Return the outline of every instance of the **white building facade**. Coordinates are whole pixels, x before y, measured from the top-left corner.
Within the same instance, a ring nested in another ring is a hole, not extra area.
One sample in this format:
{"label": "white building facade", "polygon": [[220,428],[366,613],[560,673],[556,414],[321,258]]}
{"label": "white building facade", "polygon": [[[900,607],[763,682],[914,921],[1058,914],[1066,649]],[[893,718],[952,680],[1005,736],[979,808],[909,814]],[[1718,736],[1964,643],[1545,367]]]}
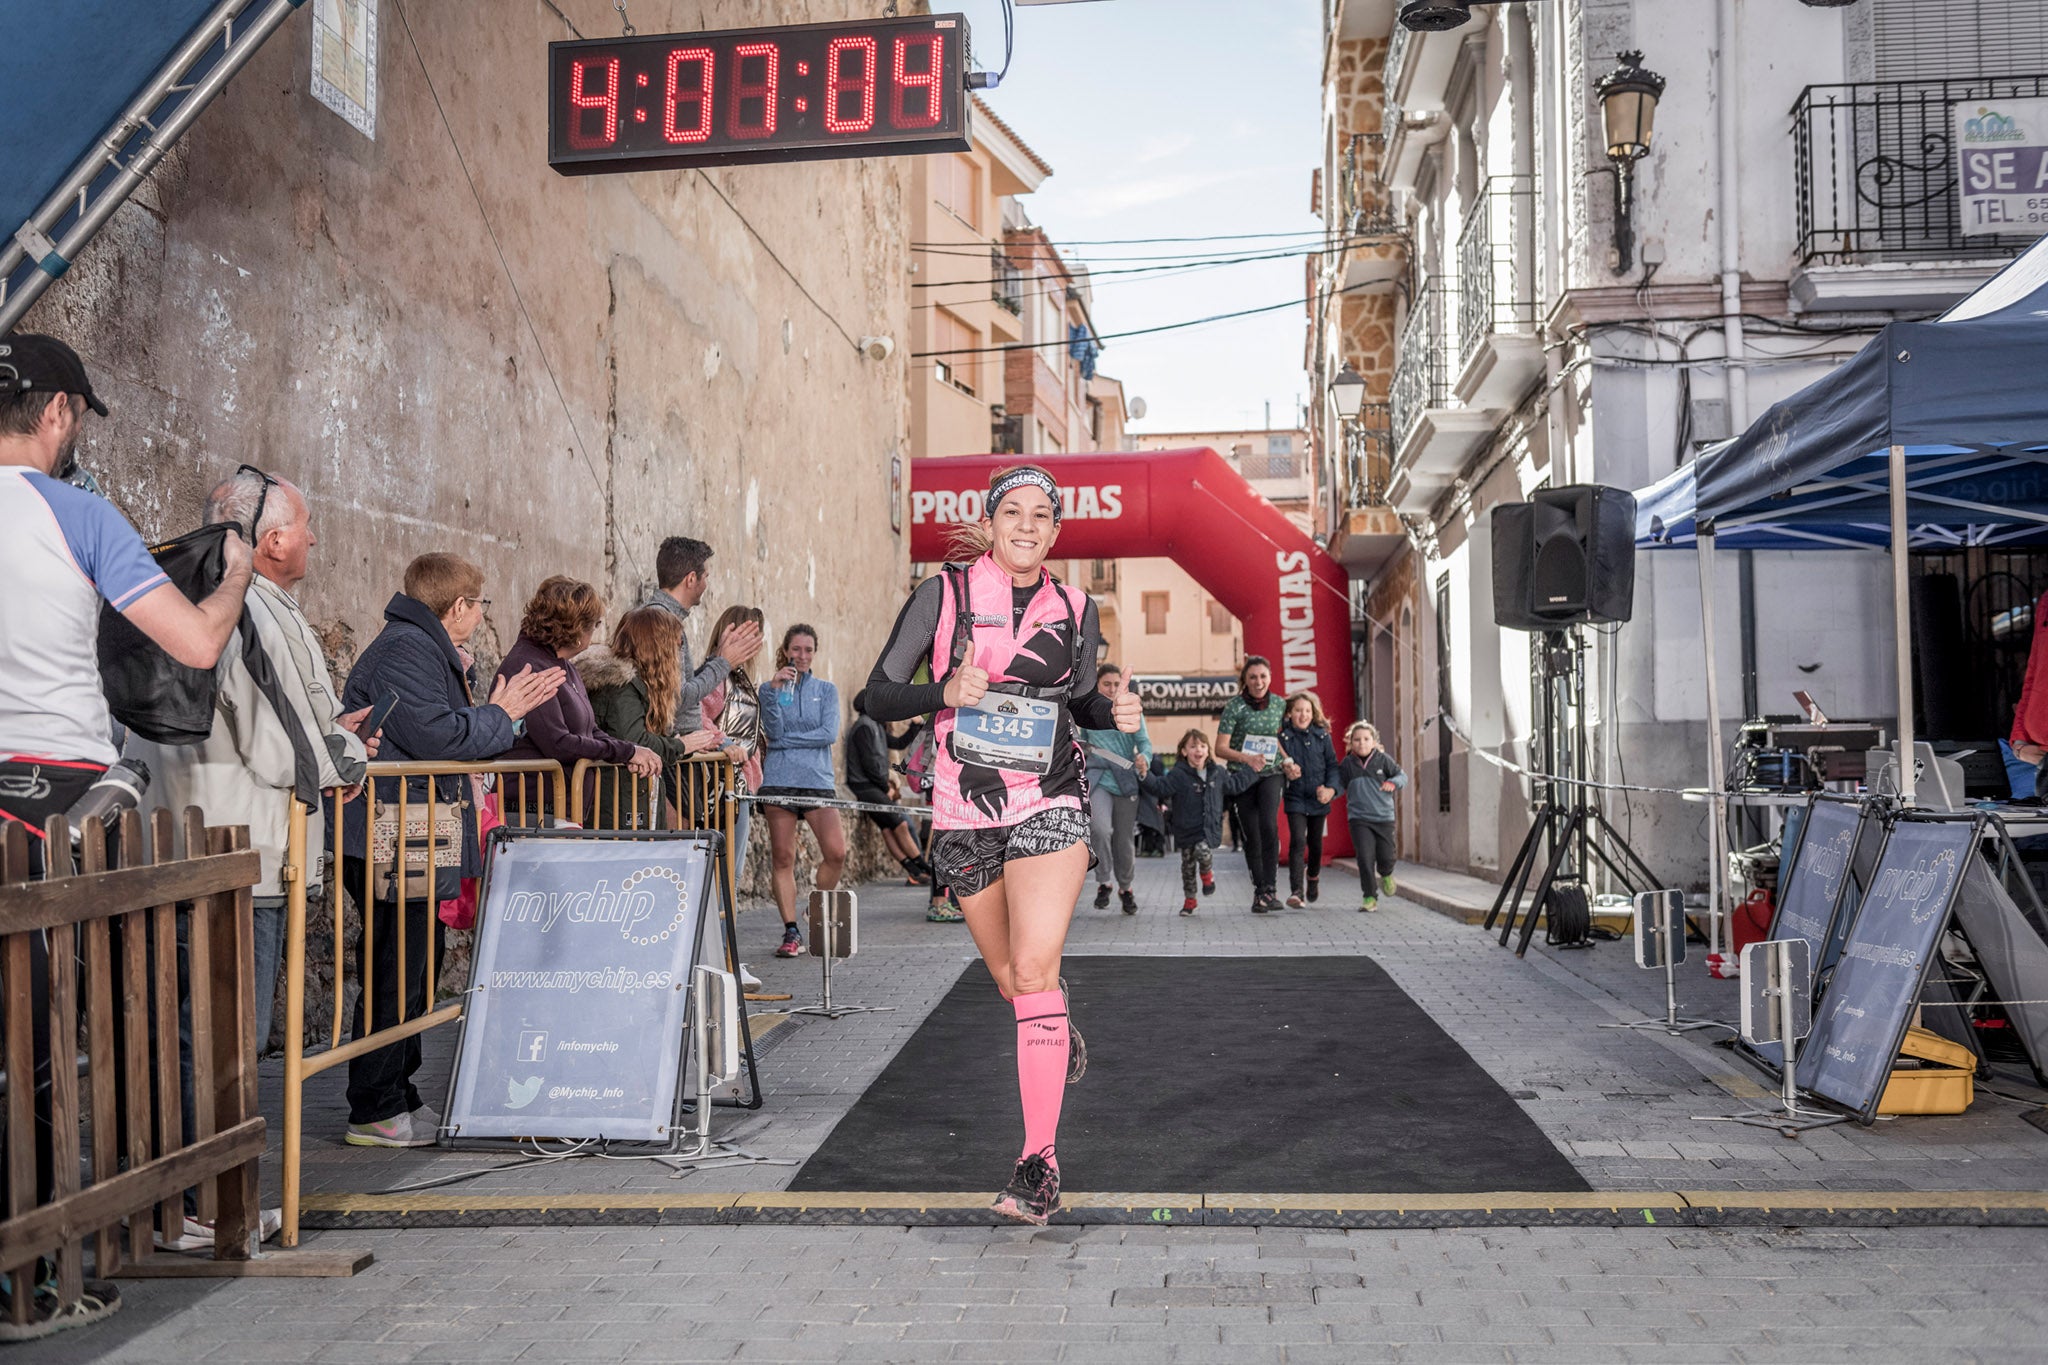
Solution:
{"label": "white building facade", "polygon": [[[1317,186],[1330,239],[1311,293],[1309,352],[1332,549],[1353,573],[1362,704],[1411,775],[1400,826],[1405,857],[1498,877],[1529,826],[1529,786],[1497,762],[1531,763],[1533,637],[1494,626],[1489,512],[1540,487],[1594,482],[1633,490],[1666,475],[1855,352],[1886,320],[1938,314],[2031,242],[1961,233],[1949,131],[1957,104],[2048,95],[2048,0],[1867,0],[1825,9],[1789,0],[1556,0],[1477,6],[1463,28],[1416,34],[1394,24],[1395,0],[1326,0],[1325,142]],[[1792,712],[1794,690],[1808,691],[1832,717],[1895,720],[1889,563],[1881,553],[1724,553],[1718,592],[1720,693],[1730,718]],[[1698,568],[1688,552],[1639,554],[1632,622],[1588,638],[1592,775],[1665,789],[1704,785],[1708,743]],[[1620,174],[1609,156],[1596,84],[1629,51],[1665,80],[1647,156],[1631,165],[1633,249],[1621,255]],[[1641,792],[1605,805],[1667,884],[1705,885],[1704,806]],[[1960,555],[1916,565],[1933,612],[1954,609],[1966,637],[1987,582],[2012,598],[2040,590],[2034,563]],[[2007,661],[1996,658],[1949,722],[1955,738],[1996,737],[2010,721]],[[1348,364],[1368,381],[1364,416],[1346,423],[1328,400],[1331,382]]]}

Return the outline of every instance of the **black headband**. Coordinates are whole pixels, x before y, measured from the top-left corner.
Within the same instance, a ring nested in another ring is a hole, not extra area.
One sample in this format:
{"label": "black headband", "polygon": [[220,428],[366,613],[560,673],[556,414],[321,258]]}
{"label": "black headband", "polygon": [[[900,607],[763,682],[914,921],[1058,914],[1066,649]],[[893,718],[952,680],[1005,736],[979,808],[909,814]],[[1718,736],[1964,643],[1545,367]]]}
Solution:
{"label": "black headband", "polygon": [[1049,476],[1035,469],[1024,468],[1015,470],[1002,477],[989,493],[986,505],[986,515],[992,520],[1007,494],[1022,486],[1032,486],[1041,489],[1051,501],[1053,518],[1057,526],[1061,521],[1062,509],[1057,486]]}

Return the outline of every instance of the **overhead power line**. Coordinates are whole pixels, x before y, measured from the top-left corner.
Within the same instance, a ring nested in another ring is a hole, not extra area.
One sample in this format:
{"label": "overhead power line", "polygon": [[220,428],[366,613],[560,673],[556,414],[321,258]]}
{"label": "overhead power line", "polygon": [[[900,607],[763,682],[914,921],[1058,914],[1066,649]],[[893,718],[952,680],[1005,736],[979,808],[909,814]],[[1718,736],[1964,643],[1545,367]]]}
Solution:
{"label": "overhead power line", "polygon": [[[1296,297],[1281,303],[1213,315],[1196,319],[1115,333],[1093,334],[1092,339],[1101,342],[1150,335],[1292,308],[1306,307],[1306,298]],[[1070,345],[1071,338],[1063,337],[1046,341],[1011,343],[993,347],[963,348],[913,353],[912,359],[926,359],[956,356],[997,354]],[[1368,284],[1360,284],[1332,291],[1328,297],[1337,297],[1375,286]]]}
{"label": "overhead power line", "polygon": [[[1076,274],[1089,280],[1113,276],[1173,271],[1199,267],[1220,266],[1296,259],[1307,256],[1331,254],[1386,240],[1382,234],[1363,234],[1343,239],[1332,245],[1311,250],[1299,248],[1240,255],[1199,255],[1184,257],[1158,258],[1161,263],[1100,269],[1084,268]],[[918,282],[911,287],[919,290],[1009,283],[1009,277],[981,278]],[[962,259],[987,260],[991,252],[986,250],[937,253]],[[1028,258],[1018,260],[1020,267],[1028,262]]]}
{"label": "overhead power line", "polygon": [[[1112,245],[1139,245],[1291,238],[1313,239],[1325,235],[1322,229],[1304,229],[1299,231],[1288,232],[1241,233],[1198,236],[1163,237],[1121,239],[1062,239],[1050,243],[1057,247]],[[958,243],[928,242],[912,242],[913,249],[950,246]]]}

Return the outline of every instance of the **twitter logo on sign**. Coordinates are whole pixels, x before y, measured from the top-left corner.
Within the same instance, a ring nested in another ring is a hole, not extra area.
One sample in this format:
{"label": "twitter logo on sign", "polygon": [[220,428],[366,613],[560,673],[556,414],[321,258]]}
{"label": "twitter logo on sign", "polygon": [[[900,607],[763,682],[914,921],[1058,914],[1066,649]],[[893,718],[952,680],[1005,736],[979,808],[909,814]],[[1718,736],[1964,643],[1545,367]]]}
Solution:
{"label": "twitter logo on sign", "polygon": [[522,1109],[531,1103],[538,1095],[543,1083],[543,1077],[535,1075],[528,1078],[524,1081],[508,1080],[508,1107],[515,1109]]}

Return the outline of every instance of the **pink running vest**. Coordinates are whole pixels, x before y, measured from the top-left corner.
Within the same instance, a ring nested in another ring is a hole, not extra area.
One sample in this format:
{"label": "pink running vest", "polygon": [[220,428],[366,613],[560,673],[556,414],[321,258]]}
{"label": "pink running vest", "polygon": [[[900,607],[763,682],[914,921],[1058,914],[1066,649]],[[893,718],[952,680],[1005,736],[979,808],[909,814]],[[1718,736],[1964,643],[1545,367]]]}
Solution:
{"label": "pink running vest", "polygon": [[[1088,600],[1083,593],[1045,574],[1020,626],[1013,630],[1012,582],[986,553],[967,568],[969,608],[973,618],[972,645],[962,663],[986,669],[993,683],[1019,683],[1034,687],[1072,686],[1074,642]],[[951,750],[956,711],[946,707],[935,714],[936,774],[932,797],[936,829],[1008,828],[1054,807],[1083,808],[1084,794],[1081,766],[1072,737],[1072,722],[1063,705],[1052,769],[1043,775],[1007,771],[958,761]],[[946,583],[931,655],[934,675],[943,681],[951,658],[957,613],[952,584]]]}

